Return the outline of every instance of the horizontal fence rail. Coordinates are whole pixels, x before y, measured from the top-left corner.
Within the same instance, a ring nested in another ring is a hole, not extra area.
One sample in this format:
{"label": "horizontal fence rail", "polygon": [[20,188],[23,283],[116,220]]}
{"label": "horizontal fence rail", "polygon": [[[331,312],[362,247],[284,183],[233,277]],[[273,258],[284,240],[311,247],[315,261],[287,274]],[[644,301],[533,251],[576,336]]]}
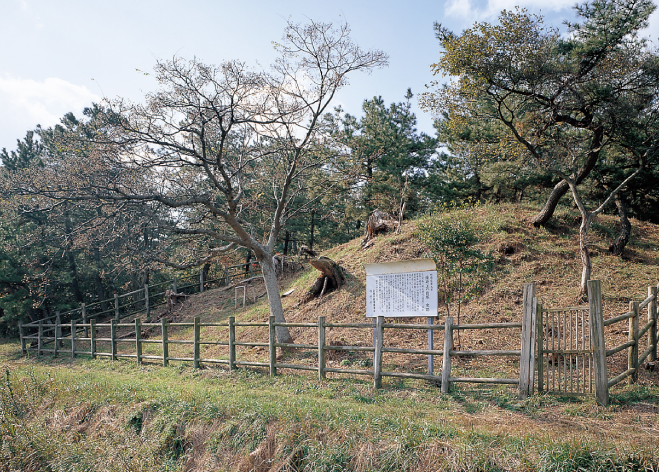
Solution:
{"label": "horizontal fence rail", "polygon": [[[327,373],[360,375],[372,377],[376,388],[382,388],[382,377],[428,380],[441,384],[443,392],[448,392],[451,382],[463,382],[519,385],[521,379],[499,378],[459,377],[451,375],[451,358],[470,356],[521,356],[521,350],[453,350],[453,334],[455,330],[482,329],[520,329],[523,323],[497,323],[464,325],[455,325],[449,316],[443,324],[410,324],[388,323],[381,317],[374,319],[374,323],[328,323],[321,316],[316,323],[277,323],[273,316],[266,322],[237,322],[233,316],[225,322],[202,323],[197,316],[193,322],[170,323],[163,319],[160,323],[142,322],[139,318],[131,323],[121,323],[114,319],[106,323],[99,323],[92,319],[85,323],[73,320],[65,324],[39,322],[35,334],[21,334],[21,345],[24,353],[34,352],[39,356],[46,354],[61,355],[67,353],[72,357],[87,355],[93,358],[132,359],[139,363],[148,360],[160,361],[165,368],[172,361],[191,362],[196,369],[202,364],[226,365],[231,371],[239,367],[263,367],[269,369],[270,375],[276,375],[279,368],[317,372],[319,379],[325,379]],[[410,349],[385,345],[385,330],[420,330],[432,332],[444,332],[444,349]],[[441,374],[435,375],[430,363],[428,373],[391,371],[383,371],[383,357],[385,353],[428,355],[431,363],[434,355],[443,360]],[[327,354],[333,351],[343,351],[373,353],[373,367],[363,369],[332,367],[327,365]],[[373,330],[374,345],[333,345],[326,342],[329,329]],[[278,343],[274,331],[279,326],[312,329],[317,332],[317,344]],[[286,363],[277,359],[277,348],[306,351],[313,354],[317,360],[314,364]],[[246,328],[267,329],[268,342],[237,340],[237,330]],[[245,360],[237,358],[237,348],[266,348],[268,353],[265,361]],[[226,355],[218,357],[202,356],[204,346],[221,346],[227,350]],[[172,339],[171,330],[177,328],[192,330],[192,339]],[[202,336],[202,331],[209,328],[220,329],[222,335]],[[178,346],[188,346],[189,352],[173,354],[172,349]],[[152,331],[161,335],[157,338],[153,337]]]}

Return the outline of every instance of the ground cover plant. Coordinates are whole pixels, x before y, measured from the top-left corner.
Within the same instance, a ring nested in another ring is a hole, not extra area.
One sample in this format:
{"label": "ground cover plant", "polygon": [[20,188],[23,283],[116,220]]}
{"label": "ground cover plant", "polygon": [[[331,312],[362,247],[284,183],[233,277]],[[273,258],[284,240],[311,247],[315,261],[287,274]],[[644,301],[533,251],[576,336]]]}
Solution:
{"label": "ground cover plant", "polygon": [[[370,377],[332,376],[321,382],[312,375],[281,369],[278,377],[269,377],[264,369],[241,369],[232,373],[222,367],[191,368],[189,364],[172,362],[170,367],[121,361],[20,356],[20,345],[13,340],[0,343],[1,373],[0,470],[245,470],[329,471],[334,470],[543,470],[656,470],[659,465],[659,391],[656,372],[642,371],[637,385],[615,387],[609,408],[598,407],[593,399],[536,395],[519,402],[515,388],[456,384],[449,395],[441,395],[437,386],[420,381],[385,378],[382,390],[374,391]],[[479,248],[497,255],[494,275],[480,296],[463,304],[463,323],[519,320],[522,283],[535,282],[538,296],[551,306],[569,306],[578,294],[579,261],[574,246],[573,212],[561,208],[547,229],[533,230],[526,222],[534,209],[511,205],[485,206],[455,210],[470,213],[473,226],[489,228]],[[314,321],[321,315],[334,322],[364,320],[364,263],[424,257],[429,253],[417,236],[421,220],[405,224],[399,234],[383,234],[366,250],[361,249],[358,239],[325,252],[346,271],[346,285],[322,298],[303,302],[304,293],[316,276],[311,268],[282,280],[282,290],[296,289],[283,300],[289,321]],[[606,318],[615,314],[657,280],[659,234],[654,225],[637,221],[624,259],[607,255],[606,247],[615,219],[605,215],[594,222],[594,269],[604,288]],[[189,298],[171,314],[180,322],[200,315],[207,320],[221,320],[231,315],[242,321],[264,321],[267,314],[263,287],[257,288],[257,303],[235,310],[232,293],[213,290]],[[454,366],[459,375],[509,375],[518,368],[513,360],[494,361],[459,359]],[[519,341],[518,334],[475,336],[465,332],[462,348],[499,348]],[[406,357],[390,355],[387,367],[423,371],[426,356]],[[356,351],[328,360],[329,365],[368,367],[369,356]],[[348,345],[369,344],[371,332],[334,332],[333,340]],[[422,348],[426,340],[393,332],[386,343]],[[267,340],[267,330],[246,327],[239,332],[240,339]],[[280,352],[287,362],[316,362],[306,351]],[[314,343],[315,330],[292,328],[296,343]],[[244,359],[265,360],[267,348],[245,348],[238,354]],[[625,367],[624,353],[610,360],[610,369]],[[210,346],[204,356],[224,355],[220,347]],[[609,334],[613,341],[627,338],[623,331]],[[189,329],[171,336],[190,337]]]}

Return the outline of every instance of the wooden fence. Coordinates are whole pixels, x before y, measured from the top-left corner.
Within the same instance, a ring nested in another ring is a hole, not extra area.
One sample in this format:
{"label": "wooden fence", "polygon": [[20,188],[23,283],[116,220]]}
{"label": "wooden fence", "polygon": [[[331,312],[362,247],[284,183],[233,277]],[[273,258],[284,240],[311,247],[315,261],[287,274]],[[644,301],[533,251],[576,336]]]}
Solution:
{"label": "wooden fence", "polygon": [[[452,383],[461,382],[518,385],[520,399],[533,392],[536,377],[539,392],[566,395],[595,395],[599,404],[608,405],[609,388],[628,378],[631,383],[636,381],[641,364],[647,359],[654,361],[657,357],[657,287],[649,287],[647,298],[640,302],[630,301],[629,312],[604,320],[600,281],[588,281],[589,306],[558,309],[545,309],[535,296],[534,284],[524,284],[522,318],[520,323],[453,324],[453,318],[447,317],[443,324],[412,324],[390,323],[380,316],[371,323],[329,323],[321,316],[316,323],[276,323],[272,316],[267,323],[237,322],[233,316],[227,322],[201,323],[198,317],[191,323],[143,322],[138,318],[132,323],[120,323],[116,318],[107,323],[97,323],[95,319],[81,322],[74,319],[68,323],[40,321],[33,332],[28,332],[26,324],[20,327],[22,352],[58,355],[67,352],[72,356],[87,355],[92,357],[133,358],[140,364],[145,360],[158,360],[166,367],[170,361],[191,362],[196,369],[202,364],[225,364],[232,370],[244,366],[268,368],[271,375],[276,375],[277,369],[314,370],[322,380],[329,373],[372,376],[375,388],[381,388],[383,377],[392,377],[429,380],[441,384],[442,392],[448,392]],[[460,377],[452,375],[451,361],[456,357],[506,356],[519,358],[519,376],[512,378]],[[457,350],[453,348],[453,335],[457,330],[520,329],[520,349],[476,350]],[[387,345],[385,333],[389,330],[427,330],[431,341],[435,332],[444,332],[443,349],[434,349],[431,343],[427,349],[408,349],[404,347]],[[428,355],[428,373],[384,370],[383,357],[385,353]],[[326,356],[329,351],[367,352],[373,355],[372,369],[347,369],[327,366]],[[352,329],[373,330],[373,345],[331,345],[326,342],[328,329]],[[289,344],[276,342],[275,331],[276,326],[307,328],[317,330],[317,344]],[[312,352],[318,361],[314,364],[294,364],[277,362],[277,348]],[[628,342],[606,349],[605,328],[622,321],[628,321],[629,329]],[[236,327],[267,329],[268,342],[236,341]],[[625,350],[628,354],[627,369],[612,378],[608,377],[607,358]],[[268,361],[237,358],[236,347],[268,348]],[[228,349],[227,355],[215,358],[201,356],[202,346],[223,346]],[[171,328],[192,330],[193,339],[169,339]],[[186,355],[170,354],[170,346],[186,345],[192,348]],[[145,339],[142,334],[144,328],[160,331],[160,339]],[[433,367],[435,356],[442,359],[441,373],[435,375]],[[133,337],[118,336],[120,328],[130,328]],[[202,329],[222,329],[224,334],[206,333],[202,338]],[[641,313],[645,308],[648,322],[639,328]],[[119,352],[118,344],[133,346],[131,352]],[[639,355],[641,340],[646,335],[646,349]],[[145,345],[153,345],[147,354],[142,351]]]}
{"label": "wooden fence", "polygon": [[[648,288],[648,296],[642,302],[634,301],[629,302],[629,312],[606,319],[603,315],[601,285],[598,280],[588,281],[589,306],[554,309],[545,309],[536,300],[537,336],[537,383],[539,392],[554,393],[565,395],[595,395],[599,404],[607,405],[609,401],[609,389],[627,378],[631,384],[637,381],[639,368],[646,359],[653,361],[657,359],[657,286]],[[605,328],[624,321],[628,321],[629,330],[627,342],[611,348],[607,349]],[[627,369],[613,378],[608,377],[607,358],[626,350],[628,354]],[[639,322],[643,309],[646,309],[647,323],[639,329]],[[647,335],[645,351],[639,354],[642,337]]]}
{"label": "wooden fence", "polygon": [[[112,298],[99,301],[89,304],[81,303],[79,307],[63,313],[57,312],[53,315],[34,322],[19,324],[20,333],[37,334],[40,322],[45,333],[51,333],[50,339],[54,337],[52,332],[59,328],[58,338],[62,338],[62,330],[68,331],[67,325],[72,321],[78,321],[80,326],[85,326],[85,332],[88,333],[90,321],[113,318],[117,323],[123,319],[138,315],[144,314],[147,322],[151,320],[151,310],[167,303],[166,292],[171,289],[175,293],[184,293],[188,295],[201,292],[213,286],[227,286],[238,280],[252,277],[261,270],[257,262],[253,262],[224,267],[220,276],[214,279],[205,280],[203,270],[200,270],[198,276],[195,274],[154,284],[145,284],[143,288],[122,294],[115,293]],[[47,339],[46,344],[53,342]]]}
{"label": "wooden fence", "polygon": [[[288,369],[316,371],[320,380],[330,373],[372,376],[375,388],[382,388],[382,377],[391,377],[428,380],[441,384],[442,392],[447,393],[452,383],[462,382],[519,385],[521,398],[525,397],[533,383],[529,359],[532,359],[532,336],[527,336],[520,349],[498,350],[453,350],[453,334],[459,330],[512,329],[525,331],[531,334],[531,315],[532,286],[525,287],[525,309],[522,323],[453,324],[453,318],[446,317],[444,324],[411,324],[389,323],[382,317],[375,318],[373,323],[329,323],[321,316],[316,323],[276,323],[273,316],[269,317],[268,323],[236,322],[235,317],[230,317],[227,322],[201,323],[197,316],[192,323],[168,323],[165,319],[158,323],[142,322],[139,318],[132,323],[118,323],[114,319],[107,323],[97,323],[94,319],[82,324],[73,319],[66,327],[69,334],[62,334],[63,324],[39,322],[36,334],[20,333],[23,353],[34,352],[39,356],[48,353],[55,356],[66,353],[72,356],[87,355],[93,358],[104,357],[112,359],[129,358],[141,363],[145,360],[158,360],[166,367],[170,361],[191,362],[196,369],[202,364],[225,364],[232,370],[240,366],[261,367],[269,368],[270,375],[276,375],[278,369]],[[455,377],[451,375],[451,360],[456,357],[506,356],[520,358],[520,377],[514,378]],[[431,333],[444,331],[444,349],[408,349],[398,346],[388,346],[385,342],[385,330],[427,330]],[[390,371],[383,370],[383,353],[413,354],[430,356],[429,373]],[[346,369],[327,366],[326,355],[330,351],[373,352],[373,369]],[[374,344],[370,346],[329,345],[326,341],[327,330],[340,328],[373,330]],[[278,326],[309,328],[317,331],[317,344],[277,343],[274,330]],[[313,365],[281,363],[277,361],[277,348],[316,352],[317,362]],[[236,340],[236,327],[267,328],[269,342],[245,342]],[[257,347],[269,349],[267,362],[237,359],[236,347]],[[206,358],[201,355],[202,346],[228,346],[228,355],[218,358]],[[193,339],[169,339],[170,331],[173,327],[191,329]],[[187,345],[192,347],[191,354],[183,357],[170,354],[170,345]],[[225,329],[223,340],[215,332],[210,340],[201,334],[204,328]],[[142,333],[144,328],[160,330],[160,339],[144,339]],[[434,375],[432,361],[435,355],[442,358],[441,375]],[[125,343],[134,346],[130,353],[119,352],[118,343]],[[158,354],[143,353],[144,345],[157,345]],[[132,337],[118,336],[119,328],[131,328]]]}

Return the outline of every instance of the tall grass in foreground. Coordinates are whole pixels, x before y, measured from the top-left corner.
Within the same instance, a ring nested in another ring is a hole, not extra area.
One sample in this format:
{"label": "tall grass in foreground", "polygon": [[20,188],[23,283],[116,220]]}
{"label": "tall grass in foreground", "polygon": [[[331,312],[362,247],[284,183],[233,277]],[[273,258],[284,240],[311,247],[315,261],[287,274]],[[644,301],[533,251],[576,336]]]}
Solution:
{"label": "tall grass in foreground", "polygon": [[[568,470],[629,471],[656,470],[659,453],[651,448],[624,446],[603,437],[601,442],[553,437],[550,423],[542,434],[521,428],[507,434],[472,419],[465,420],[472,411],[482,418],[518,416],[529,419],[544,407],[543,402],[560,406],[560,400],[537,396],[523,403],[516,402],[513,390],[478,391],[458,390],[450,396],[440,396],[435,388],[418,382],[413,390],[394,383],[382,392],[373,392],[368,382],[347,379],[323,382],[297,376],[270,377],[253,371],[228,372],[142,366],[122,362],[80,361],[65,368],[51,361],[22,364],[6,363],[1,369],[0,404],[0,471],[177,471],[181,470],[344,471],[495,471],[499,470],[554,471]],[[646,403],[656,392],[646,392],[639,397]],[[575,404],[587,409],[588,401]]]}

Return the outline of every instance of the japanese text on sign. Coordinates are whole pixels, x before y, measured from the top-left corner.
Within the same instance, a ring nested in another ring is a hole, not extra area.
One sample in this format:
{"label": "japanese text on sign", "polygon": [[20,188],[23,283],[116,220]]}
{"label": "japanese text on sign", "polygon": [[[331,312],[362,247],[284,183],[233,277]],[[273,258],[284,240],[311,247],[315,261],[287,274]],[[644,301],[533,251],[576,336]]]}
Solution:
{"label": "japanese text on sign", "polygon": [[[379,265],[387,267],[372,267],[378,264],[368,264],[366,281],[367,301],[367,317],[374,317],[379,316],[392,317],[437,316],[437,274],[435,270],[428,270],[415,272],[410,270],[418,267],[410,266],[414,261],[408,261],[404,263],[392,263]],[[418,268],[428,268],[426,261],[419,261],[425,263]],[[402,270],[409,270],[403,273]]]}

